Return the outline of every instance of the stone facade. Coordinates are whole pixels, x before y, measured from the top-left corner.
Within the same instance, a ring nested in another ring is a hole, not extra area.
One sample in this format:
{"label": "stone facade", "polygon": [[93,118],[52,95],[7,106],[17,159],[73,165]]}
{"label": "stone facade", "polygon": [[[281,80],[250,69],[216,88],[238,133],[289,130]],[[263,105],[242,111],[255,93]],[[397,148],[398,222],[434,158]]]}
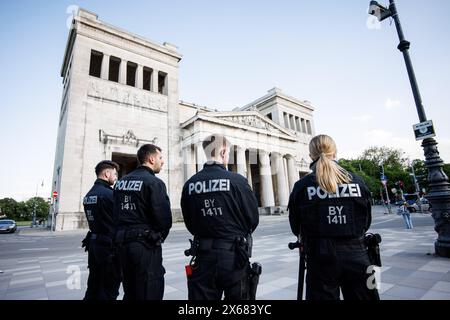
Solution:
{"label": "stone facade", "polygon": [[69,230],[86,226],[81,200],[95,179],[94,168],[99,161],[107,159],[118,162],[121,166],[121,175],[128,173],[136,166],[136,152],[142,144],[153,143],[161,147],[166,160],[162,171],[159,176],[166,184],[175,217],[181,217],[179,206],[181,190],[185,180],[201,168],[204,160],[204,152],[197,146],[207,135],[216,132],[225,134],[234,145],[230,169],[246,176],[258,196],[262,213],[271,213],[285,209],[289,192],[296,180],[308,171],[309,160],[307,146],[314,132],[313,117],[313,107],[307,101],[301,101],[286,95],[277,88],[270,90],[267,95],[241,108],[226,113],[180,101],[178,94],[178,65],[182,57],[175,46],[167,43],[159,45],[100,21],[96,15],[80,8],[73,21],[66,48],[61,74],[63,81],[63,90],[56,150],[52,191],[58,191],[58,196],[51,208],[50,217],[54,230]]}

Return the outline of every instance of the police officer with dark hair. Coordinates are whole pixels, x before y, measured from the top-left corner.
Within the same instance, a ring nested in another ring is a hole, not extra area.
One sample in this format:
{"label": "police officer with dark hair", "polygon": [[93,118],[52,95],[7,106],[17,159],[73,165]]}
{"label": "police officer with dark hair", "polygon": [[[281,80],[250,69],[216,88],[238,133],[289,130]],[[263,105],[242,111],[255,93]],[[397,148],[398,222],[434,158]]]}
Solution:
{"label": "police officer with dark hair", "polygon": [[121,276],[120,265],[116,256],[113,241],[115,230],[115,225],[113,221],[113,191],[111,187],[117,181],[117,172],[119,167],[115,162],[109,161],[101,161],[95,168],[97,179],[94,185],[86,195],[83,200],[84,209],[89,226],[90,231],[83,241],[83,246],[88,252],[88,262],[89,274],[86,293],[84,299],[87,300],[114,300],[118,297]]}
{"label": "police officer with dark hair", "polygon": [[167,236],[172,225],[172,217],[169,199],[164,182],[155,176],[161,169],[164,163],[160,147],[150,144],[145,144],[138,150],[137,155],[140,166],[117,182],[114,189],[114,213],[117,224],[116,242],[119,246],[120,258],[123,274],[124,300],[162,300],[164,292],[164,278],[165,270],[162,264],[162,251],[161,244]]}
{"label": "police officer with dark hair", "polygon": [[295,235],[300,235],[305,247],[307,272],[306,281],[306,300],[340,300],[340,288],[345,300],[378,300],[379,296],[376,287],[373,267],[375,263],[371,259],[368,252],[368,247],[364,236],[371,223],[371,209],[370,192],[360,177],[349,173],[335,162],[336,152],[336,145],[331,137],[324,135],[319,135],[312,139],[309,146],[310,155],[313,161],[311,165],[312,173],[301,179],[295,184],[289,200],[289,218],[292,231]]}
{"label": "police officer with dark hair", "polygon": [[188,180],[185,184],[182,192],[181,205],[182,212],[187,229],[194,237],[190,252],[194,259],[187,268],[188,284],[188,299],[193,300],[220,300],[223,294],[227,300],[242,300],[250,298],[249,279],[250,268],[249,259],[251,252],[251,234],[256,228],[259,222],[258,206],[256,198],[247,181],[243,176],[227,171],[226,167],[229,160],[230,145],[226,138],[217,133],[206,138],[202,144],[208,161],[204,164],[204,168]]}

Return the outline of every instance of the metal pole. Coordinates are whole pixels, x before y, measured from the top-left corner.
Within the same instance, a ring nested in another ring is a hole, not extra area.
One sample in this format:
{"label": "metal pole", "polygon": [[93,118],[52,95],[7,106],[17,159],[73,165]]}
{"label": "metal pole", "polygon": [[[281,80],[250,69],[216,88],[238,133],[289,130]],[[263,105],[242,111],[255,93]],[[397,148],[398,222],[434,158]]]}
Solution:
{"label": "metal pole", "polygon": [[36,188],[35,197],[33,203],[33,211],[32,224],[31,226],[32,228],[36,226],[36,203],[38,191],[38,183],[36,184]]}
{"label": "metal pole", "polygon": [[411,59],[409,54],[410,42],[405,39],[399,17],[394,0],[390,0],[390,4],[389,9],[390,10],[395,23],[400,43],[398,46],[398,48],[403,54],[411,86],[420,122],[424,122],[428,120],[427,119],[424,109],[414,70],[413,68]]}
{"label": "metal pole", "polygon": [[[435,243],[435,251],[437,255],[450,258],[450,185],[449,180],[443,170],[444,161],[440,158],[436,140],[432,138],[423,139],[422,145],[425,157],[425,164],[428,169],[428,179],[430,191],[427,197],[433,208],[433,217],[435,221],[435,230],[438,234],[438,238]],[[398,48],[403,54],[405,61],[418,115],[421,122],[427,121],[416,79],[409,53],[410,43],[405,40],[399,17],[394,0],[390,0],[390,4],[389,9],[395,22],[397,31],[400,41]]]}
{"label": "metal pole", "polygon": [[[390,200],[387,187],[387,184],[388,183],[384,184],[384,188],[386,193],[387,201],[387,206],[389,214],[392,214],[391,206],[390,204]],[[383,162],[381,166],[382,168],[382,173],[384,177],[384,165]]]}
{"label": "metal pole", "polygon": [[415,173],[414,166],[414,162],[412,162],[411,165],[412,173],[415,187],[416,193],[416,194],[418,201],[419,210],[422,214],[423,212],[423,211],[420,199],[420,190]]}

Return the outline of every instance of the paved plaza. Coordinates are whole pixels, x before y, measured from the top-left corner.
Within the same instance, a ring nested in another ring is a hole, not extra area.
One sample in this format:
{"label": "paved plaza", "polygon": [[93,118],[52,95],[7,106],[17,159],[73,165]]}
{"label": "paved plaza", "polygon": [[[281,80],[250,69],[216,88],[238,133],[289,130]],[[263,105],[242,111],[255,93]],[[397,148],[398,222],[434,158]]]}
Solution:
{"label": "paved plaza", "polygon": [[[16,234],[0,234],[0,300],[78,300],[83,298],[88,275],[87,262],[87,254],[79,247],[86,230],[54,233],[41,229],[24,228]],[[372,227],[370,231],[380,233],[383,239],[381,249],[383,266],[379,275],[381,285],[380,292],[382,300],[435,300],[450,300],[450,260],[434,256],[434,241],[437,235],[433,228],[435,223],[429,214],[412,214],[414,229],[405,230],[401,216],[384,214],[384,207],[374,207]],[[290,232],[287,215],[280,216],[262,216],[260,224],[254,235],[254,245],[252,261],[259,261],[264,266],[258,289],[257,298],[263,300],[296,300],[298,268],[298,251],[290,251],[286,244],[296,239]],[[175,223],[167,240],[163,247],[166,285],[164,299],[173,300],[187,300],[187,291],[184,266],[190,260],[182,254],[188,246],[189,235],[182,223]],[[119,299],[123,296],[122,287]]]}

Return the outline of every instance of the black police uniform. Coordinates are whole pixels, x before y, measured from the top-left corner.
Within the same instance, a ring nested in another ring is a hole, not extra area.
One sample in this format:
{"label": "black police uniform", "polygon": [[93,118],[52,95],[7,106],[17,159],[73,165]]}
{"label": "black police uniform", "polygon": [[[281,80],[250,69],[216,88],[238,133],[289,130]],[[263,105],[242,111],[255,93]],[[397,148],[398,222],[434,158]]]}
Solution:
{"label": "black police uniform", "polygon": [[84,299],[87,300],[114,300],[118,297],[121,278],[120,264],[116,255],[113,240],[115,230],[115,226],[112,218],[113,212],[113,191],[107,181],[100,179],[96,179],[94,185],[86,195],[83,200],[84,209],[89,226],[90,231],[84,243],[88,250],[88,262],[89,274],[86,293]]}
{"label": "black police uniform", "polygon": [[114,214],[117,225],[116,241],[119,246],[120,258],[123,275],[124,300],[162,300],[164,292],[164,278],[165,270],[162,264],[162,251],[161,244],[167,236],[172,225],[172,217],[169,199],[164,182],[155,176],[154,172],[146,166],[141,166],[117,182],[114,188]]}
{"label": "black police uniform", "polygon": [[181,206],[185,224],[190,233],[194,235],[194,239],[198,244],[192,275],[188,276],[188,299],[193,300],[220,300],[224,293],[225,299],[232,300],[249,299],[249,256],[248,247],[252,232],[256,229],[259,219],[257,200],[246,179],[241,175],[227,171],[222,164],[214,162],[207,162],[202,170],[190,178],[184,185],[181,200]]}
{"label": "black police uniform", "polygon": [[364,234],[369,229],[371,222],[371,197],[370,192],[361,178],[351,173],[352,182],[339,185],[337,194],[329,194],[321,189],[316,180],[315,161],[312,165],[313,172],[298,181],[295,185],[289,199],[289,218],[292,231],[295,235],[301,234],[306,250],[307,271],[306,280],[306,300],[338,300],[340,296],[339,289],[341,289],[344,299],[357,300],[379,300],[379,295],[375,287],[373,270],[364,240]]}

